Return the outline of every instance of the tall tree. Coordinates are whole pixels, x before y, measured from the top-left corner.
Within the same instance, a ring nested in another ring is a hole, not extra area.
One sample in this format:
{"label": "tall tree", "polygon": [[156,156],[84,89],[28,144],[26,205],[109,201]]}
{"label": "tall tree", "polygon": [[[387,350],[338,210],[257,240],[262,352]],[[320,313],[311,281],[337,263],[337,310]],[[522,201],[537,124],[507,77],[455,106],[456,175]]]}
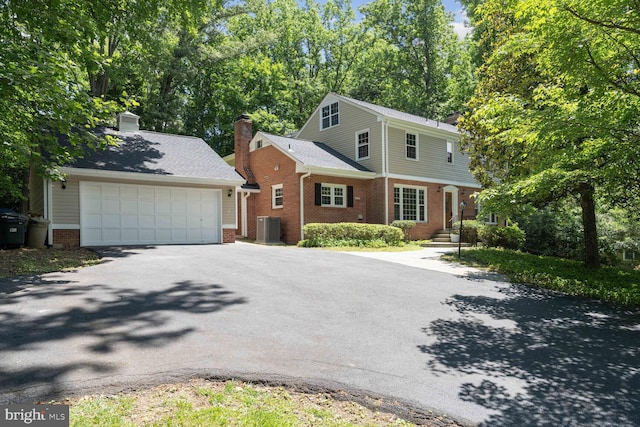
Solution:
{"label": "tall tree", "polygon": [[640,133],[637,113],[640,109],[640,98],[637,93],[639,68],[637,46],[640,46],[640,14],[620,1],[595,4],[569,0],[528,0],[506,4],[500,0],[488,0],[485,5],[482,19],[490,21],[498,15],[512,17],[512,25],[506,25],[502,34],[495,34],[470,111],[460,123],[467,132],[464,147],[470,155],[472,171],[486,187],[482,198],[488,208],[508,213],[530,204],[540,206],[565,197],[577,197],[582,210],[586,265],[595,268],[599,267],[597,232],[595,217],[597,193],[605,190],[612,201],[626,203],[638,201],[640,172],[633,159],[640,155]]}
{"label": "tall tree", "polygon": [[[0,117],[0,199],[7,203],[15,205],[21,204],[20,209],[26,211],[25,201],[28,194],[28,180],[30,167],[42,175],[60,178],[56,166],[64,163],[78,153],[73,147],[82,142],[96,144],[100,143],[87,129],[95,126],[110,113],[108,104],[90,96],[88,83],[80,60],[85,52],[82,42],[85,29],[83,25],[85,16],[91,5],[81,0],[57,1],[55,10],[36,0],[0,1],[0,108],[4,112]],[[66,136],[69,144],[60,145],[60,136]]]}
{"label": "tall tree", "polygon": [[[448,109],[461,109],[462,105],[452,106],[449,97],[449,80],[454,72],[462,72],[460,56],[462,46],[451,26],[452,16],[446,12],[440,0],[376,0],[362,8],[365,18],[365,23],[372,31],[377,41],[369,58],[365,56],[360,68],[369,67],[374,70],[370,80],[360,87],[366,91],[368,86],[374,89],[369,93],[363,93],[363,98],[405,111],[432,118],[443,118],[449,113]],[[459,67],[454,70],[456,63]]]}

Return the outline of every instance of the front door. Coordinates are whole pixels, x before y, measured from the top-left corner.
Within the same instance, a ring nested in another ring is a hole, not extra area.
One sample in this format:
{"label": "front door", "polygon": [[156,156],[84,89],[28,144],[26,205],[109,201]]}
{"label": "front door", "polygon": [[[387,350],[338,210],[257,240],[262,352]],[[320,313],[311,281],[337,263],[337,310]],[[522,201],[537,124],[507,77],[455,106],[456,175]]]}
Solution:
{"label": "front door", "polygon": [[445,192],[445,229],[447,229],[451,228],[451,224],[453,217],[453,193],[449,192]]}

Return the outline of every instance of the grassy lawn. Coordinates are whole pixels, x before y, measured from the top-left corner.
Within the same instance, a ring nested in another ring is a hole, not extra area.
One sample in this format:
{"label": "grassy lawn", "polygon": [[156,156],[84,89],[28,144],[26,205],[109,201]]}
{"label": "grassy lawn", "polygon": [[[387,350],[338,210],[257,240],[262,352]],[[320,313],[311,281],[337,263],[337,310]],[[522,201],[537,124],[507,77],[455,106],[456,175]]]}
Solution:
{"label": "grassy lawn", "polygon": [[99,257],[95,252],[84,248],[78,249],[45,249],[22,248],[20,249],[0,250],[0,278],[24,275],[35,275],[81,267],[90,265],[94,265],[100,262]]}
{"label": "grassy lawn", "polygon": [[[538,256],[509,250],[482,248],[473,248],[462,251],[462,258],[460,262],[467,265],[482,267],[504,274],[514,283],[526,283],[549,289],[557,290],[570,295],[581,296],[627,306],[640,306],[640,271],[616,267],[604,266],[598,270],[587,269],[581,262],[551,257]],[[451,261],[458,261],[457,253],[443,257]]]}
{"label": "grassy lawn", "polygon": [[[261,386],[232,381],[222,382],[195,380],[187,384],[159,386],[132,393],[112,396],[90,396],[59,403],[70,404],[70,426],[118,426],[259,426],[263,427],[300,426],[414,426],[391,413],[368,408],[348,400],[338,400],[325,393],[312,394],[295,392],[278,387]],[[449,420],[433,417],[439,423],[449,421],[448,425],[455,425]]]}

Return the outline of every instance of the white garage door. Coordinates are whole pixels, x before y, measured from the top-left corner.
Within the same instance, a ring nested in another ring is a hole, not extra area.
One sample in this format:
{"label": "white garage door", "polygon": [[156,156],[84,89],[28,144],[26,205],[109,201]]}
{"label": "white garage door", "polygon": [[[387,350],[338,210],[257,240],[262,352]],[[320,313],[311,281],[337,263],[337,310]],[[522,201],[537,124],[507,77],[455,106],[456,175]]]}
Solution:
{"label": "white garage door", "polygon": [[220,190],[188,188],[90,182],[80,182],[81,246],[90,246],[152,244],[221,243]]}

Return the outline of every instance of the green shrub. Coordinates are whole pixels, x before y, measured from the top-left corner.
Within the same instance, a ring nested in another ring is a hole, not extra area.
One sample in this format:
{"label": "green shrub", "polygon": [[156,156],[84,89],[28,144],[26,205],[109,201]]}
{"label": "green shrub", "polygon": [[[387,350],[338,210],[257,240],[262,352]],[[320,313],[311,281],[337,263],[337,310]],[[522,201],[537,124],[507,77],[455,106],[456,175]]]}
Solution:
{"label": "green shrub", "polygon": [[410,230],[417,225],[415,221],[407,220],[395,220],[390,224],[393,228],[394,227],[400,228],[403,232],[405,237],[405,239],[407,242],[410,238]]}
{"label": "green shrub", "polygon": [[488,247],[501,247],[507,249],[519,250],[524,246],[525,240],[525,234],[517,225],[505,226],[501,226],[483,225],[479,230],[479,239]]}
{"label": "green shrub", "polygon": [[466,243],[470,243],[476,245],[478,241],[478,237],[479,229],[485,225],[476,220],[463,220],[463,227],[461,235],[461,241]]}
{"label": "green shrub", "polygon": [[403,240],[404,234],[402,230],[396,227],[377,224],[347,223],[311,223],[305,225],[303,229],[306,240],[299,243],[299,246],[308,247],[349,246],[364,246],[368,247],[399,246]]}

